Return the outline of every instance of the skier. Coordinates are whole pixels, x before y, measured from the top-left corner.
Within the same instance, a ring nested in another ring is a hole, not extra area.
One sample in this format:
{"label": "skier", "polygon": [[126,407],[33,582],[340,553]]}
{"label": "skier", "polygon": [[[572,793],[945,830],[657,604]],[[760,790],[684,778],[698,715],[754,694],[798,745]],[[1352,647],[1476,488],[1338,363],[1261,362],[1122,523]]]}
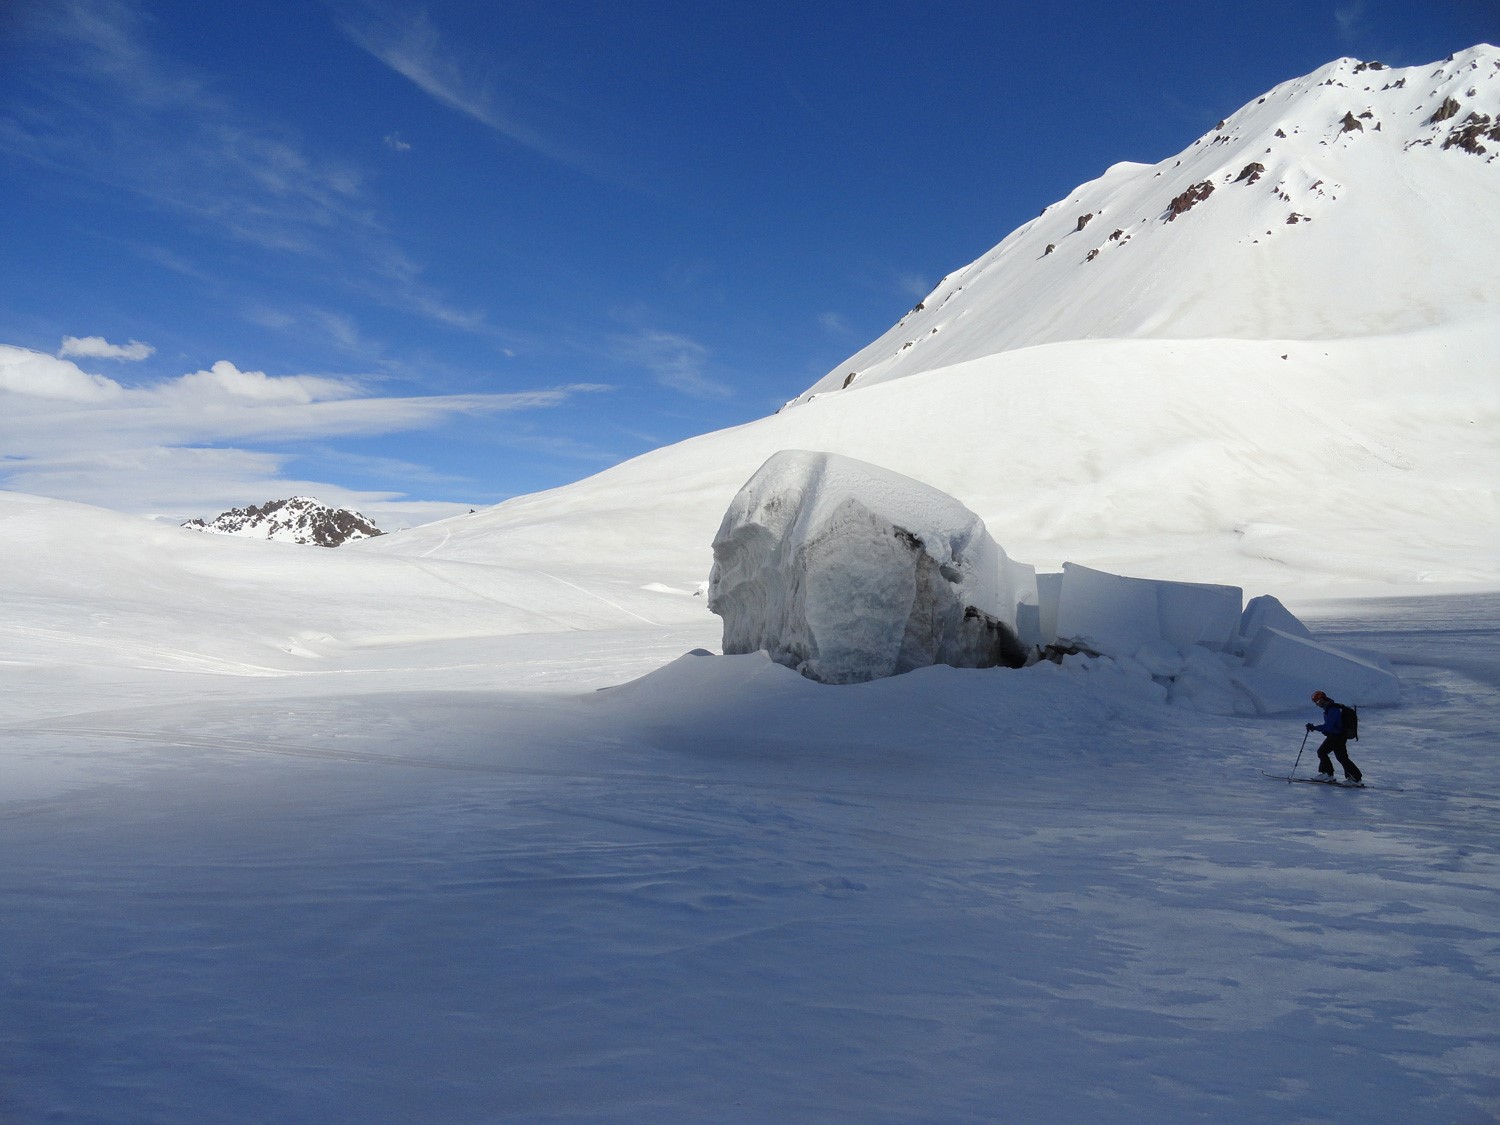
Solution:
{"label": "skier", "polygon": [[1311,701],[1322,709],[1324,718],[1322,725],[1306,724],[1307,732],[1319,731],[1326,736],[1318,748],[1319,780],[1334,782],[1335,776],[1329,753],[1343,766],[1345,784],[1363,787],[1361,772],[1348,755],[1342,712],[1339,704],[1320,690],[1312,694]]}

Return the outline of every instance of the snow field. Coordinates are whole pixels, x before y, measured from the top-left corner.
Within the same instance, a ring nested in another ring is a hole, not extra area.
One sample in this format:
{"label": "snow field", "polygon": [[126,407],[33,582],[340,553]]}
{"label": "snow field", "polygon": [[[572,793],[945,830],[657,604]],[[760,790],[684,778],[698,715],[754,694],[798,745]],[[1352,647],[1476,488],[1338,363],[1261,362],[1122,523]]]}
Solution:
{"label": "snow field", "polygon": [[[1258,775],[1293,764],[1301,723],[1202,716],[1163,705],[1128,677],[1049,665],[1023,671],[934,669],[842,689],[813,684],[760,656],[687,655],[618,687],[569,693],[477,690],[436,667],[465,667],[466,640],[405,670],[348,677],[343,694],[327,676],[237,679],[194,704],[180,674],[162,673],[116,710],[51,703],[45,716],[6,722],[4,764],[31,763],[31,796],[7,795],[1,821],[4,1117],[157,1122],[265,1119],[907,1120],[1172,1119],[1470,1120],[1500,1109],[1500,1028],[1493,764],[1478,748],[1497,721],[1493,636],[1500,601],[1475,597],[1342,606],[1357,625],[1314,621],[1342,645],[1400,648],[1408,705],[1367,715],[1355,756],[1372,781],[1402,785],[1404,793],[1289,786]],[[601,669],[609,650],[587,634],[569,635]]]}

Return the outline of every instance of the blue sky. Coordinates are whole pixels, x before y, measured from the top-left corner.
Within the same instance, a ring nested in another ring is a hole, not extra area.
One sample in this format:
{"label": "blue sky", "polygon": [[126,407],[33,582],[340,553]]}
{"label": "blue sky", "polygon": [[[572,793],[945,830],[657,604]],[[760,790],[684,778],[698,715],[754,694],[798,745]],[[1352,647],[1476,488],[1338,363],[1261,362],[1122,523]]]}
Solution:
{"label": "blue sky", "polygon": [[0,6],[0,434],[0,486],[183,519],[301,491],[358,506],[391,527],[569,482],[662,444],[767,415],[902,316],[934,283],[1111,163],[1169,157],[1250,99],[1343,54],[1412,66],[1500,36],[1495,0],[1269,0],[1211,5],[826,3],[254,1],[11,0]]}

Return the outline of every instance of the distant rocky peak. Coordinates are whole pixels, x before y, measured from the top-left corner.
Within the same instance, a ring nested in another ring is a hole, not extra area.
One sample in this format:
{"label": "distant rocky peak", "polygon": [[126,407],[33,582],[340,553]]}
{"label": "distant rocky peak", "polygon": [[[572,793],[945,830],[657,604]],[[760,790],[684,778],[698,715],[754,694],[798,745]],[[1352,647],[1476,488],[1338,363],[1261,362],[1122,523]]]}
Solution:
{"label": "distant rocky peak", "polygon": [[196,519],[185,522],[182,527],[207,533],[314,545],[332,548],[347,542],[382,535],[381,530],[359,513],[351,510],[330,508],[312,497],[294,496],[287,499],[268,501],[264,504],[229,510],[209,521]]}

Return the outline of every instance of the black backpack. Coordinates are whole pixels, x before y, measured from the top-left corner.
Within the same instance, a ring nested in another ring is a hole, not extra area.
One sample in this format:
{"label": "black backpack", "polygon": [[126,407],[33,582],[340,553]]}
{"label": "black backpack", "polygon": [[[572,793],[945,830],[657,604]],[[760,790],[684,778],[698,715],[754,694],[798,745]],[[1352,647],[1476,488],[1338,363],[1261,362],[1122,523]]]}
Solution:
{"label": "black backpack", "polygon": [[1358,713],[1355,707],[1338,703],[1341,713],[1343,736],[1346,740],[1358,741]]}

